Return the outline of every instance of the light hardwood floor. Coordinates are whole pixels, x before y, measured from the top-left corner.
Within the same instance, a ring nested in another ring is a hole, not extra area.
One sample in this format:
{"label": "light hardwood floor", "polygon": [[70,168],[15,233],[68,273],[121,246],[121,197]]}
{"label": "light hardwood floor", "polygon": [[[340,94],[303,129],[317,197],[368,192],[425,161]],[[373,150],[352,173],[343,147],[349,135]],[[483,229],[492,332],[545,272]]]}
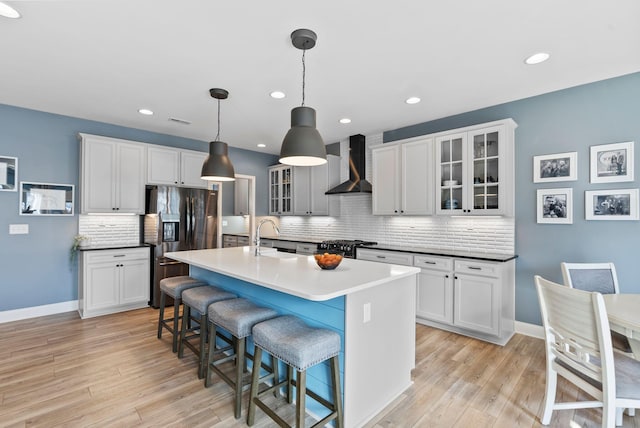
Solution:
{"label": "light hardwood floor", "polygon": [[[85,320],[81,320],[75,312],[8,323],[0,324],[0,427],[139,427],[245,427],[246,399],[241,420],[237,421],[233,417],[231,389],[221,380],[206,390],[196,375],[196,357],[189,351],[181,361],[170,350],[170,336],[164,333],[162,341],[156,338],[157,311],[149,308]],[[505,348],[435,329],[418,325],[416,366],[413,386],[368,424],[368,428],[407,427],[538,427],[545,380],[543,341],[517,334]],[[551,427],[600,427],[600,409],[555,412]],[[577,390],[561,380],[559,394],[566,399],[573,399],[579,394]],[[256,427],[272,427],[272,423],[258,409]],[[634,418],[624,415],[624,427],[640,427],[640,415]],[[283,404],[283,411],[291,416],[290,406]]]}

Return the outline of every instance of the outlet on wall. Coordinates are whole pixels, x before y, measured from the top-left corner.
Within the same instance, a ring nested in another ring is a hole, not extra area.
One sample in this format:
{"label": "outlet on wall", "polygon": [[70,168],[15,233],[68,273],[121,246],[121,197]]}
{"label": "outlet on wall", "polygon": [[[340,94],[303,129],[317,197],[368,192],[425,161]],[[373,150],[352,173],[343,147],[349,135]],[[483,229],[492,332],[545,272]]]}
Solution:
{"label": "outlet on wall", "polygon": [[10,224],[9,227],[9,234],[13,235],[14,234],[28,234],[29,232],[29,225],[27,224]]}

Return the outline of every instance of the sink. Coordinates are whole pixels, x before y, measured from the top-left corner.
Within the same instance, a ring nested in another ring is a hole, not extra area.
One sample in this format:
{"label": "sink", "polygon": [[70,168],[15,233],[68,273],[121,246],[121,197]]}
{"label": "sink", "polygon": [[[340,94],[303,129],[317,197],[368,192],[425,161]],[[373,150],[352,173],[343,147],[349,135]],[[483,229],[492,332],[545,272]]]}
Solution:
{"label": "sink", "polygon": [[266,257],[284,259],[294,259],[297,257],[295,253],[291,253],[275,251],[264,251],[266,252],[261,252],[260,256],[257,257]]}

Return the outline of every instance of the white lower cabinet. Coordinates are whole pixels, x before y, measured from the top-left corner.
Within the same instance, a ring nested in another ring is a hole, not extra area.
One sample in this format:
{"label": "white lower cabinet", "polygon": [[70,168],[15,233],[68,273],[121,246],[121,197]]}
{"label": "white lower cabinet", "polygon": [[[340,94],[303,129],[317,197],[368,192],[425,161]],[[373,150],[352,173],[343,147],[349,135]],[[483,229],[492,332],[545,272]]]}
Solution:
{"label": "white lower cabinet", "polygon": [[505,345],[514,334],[515,314],[515,261],[497,262],[447,257],[368,249],[358,249],[357,259],[361,259],[396,264],[410,264],[421,269],[418,278],[416,302],[416,312],[417,322],[501,345]]}
{"label": "white lower cabinet", "polygon": [[128,249],[85,251],[80,253],[79,278],[79,312],[81,317],[85,318],[144,307],[148,306],[150,290],[150,249],[146,247]]}

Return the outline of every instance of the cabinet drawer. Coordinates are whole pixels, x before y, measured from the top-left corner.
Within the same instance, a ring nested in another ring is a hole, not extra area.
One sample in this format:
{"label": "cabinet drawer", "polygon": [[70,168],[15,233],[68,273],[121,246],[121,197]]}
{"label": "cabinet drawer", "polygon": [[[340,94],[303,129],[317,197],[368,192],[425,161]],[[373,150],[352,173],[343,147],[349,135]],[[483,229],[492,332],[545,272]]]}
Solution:
{"label": "cabinet drawer", "polygon": [[240,246],[246,246],[250,245],[250,241],[249,237],[242,236],[238,236],[237,239],[237,245]]}
{"label": "cabinet drawer", "polygon": [[223,248],[234,247],[238,246],[238,240],[237,236],[231,235],[223,235]]}
{"label": "cabinet drawer", "polygon": [[296,253],[301,254],[312,254],[316,252],[317,250],[317,246],[318,245],[309,243],[310,244],[297,244],[296,247]]}
{"label": "cabinet drawer", "polygon": [[456,273],[464,273],[498,278],[500,275],[500,265],[486,262],[482,262],[470,260],[455,260],[455,269]]}
{"label": "cabinet drawer", "polygon": [[413,263],[413,255],[408,253],[389,251],[365,249],[357,249],[357,259],[373,261],[392,264],[405,265],[411,266]]}
{"label": "cabinet drawer", "polygon": [[453,259],[434,256],[430,256],[414,255],[414,266],[422,268],[438,270],[449,271],[453,271]]}
{"label": "cabinet drawer", "polygon": [[116,260],[122,261],[126,260],[149,259],[149,248],[137,248],[135,249],[109,250],[104,250],[90,251],[85,254],[87,263],[97,263],[108,262]]}

